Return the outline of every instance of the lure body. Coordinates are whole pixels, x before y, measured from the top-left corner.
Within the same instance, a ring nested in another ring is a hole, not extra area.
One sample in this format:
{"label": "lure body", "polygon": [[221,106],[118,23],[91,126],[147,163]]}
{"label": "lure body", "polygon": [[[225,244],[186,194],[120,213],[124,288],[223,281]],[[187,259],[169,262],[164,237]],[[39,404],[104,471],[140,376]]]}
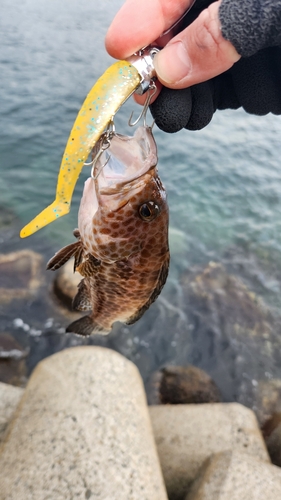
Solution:
{"label": "lure body", "polygon": [[128,62],[123,60],[117,62],[110,66],[98,80],[86,98],[79,112],[72,129],[63,156],[58,177],[55,201],[44,210],[21,230],[20,236],[23,238],[29,236],[43,227],[69,212],[71,203],[72,195],[78,178],[91,150],[95,145],[106,128],[109,124],[120,107],[136,89],[140,84],[142,78],[137,69],[133,65]]}

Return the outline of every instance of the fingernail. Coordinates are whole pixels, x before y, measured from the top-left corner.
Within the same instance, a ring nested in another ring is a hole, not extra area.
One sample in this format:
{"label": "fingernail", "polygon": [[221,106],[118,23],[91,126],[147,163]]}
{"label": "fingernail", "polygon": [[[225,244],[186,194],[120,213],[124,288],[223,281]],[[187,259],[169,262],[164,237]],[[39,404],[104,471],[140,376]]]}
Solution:
{"label": "fingernail", "polygon": [[170,84],[174,84],[178,82],[184,78],[190,72],[191,66],[188,54],[182,42],[178,41],[167,46],[155,56],[154,60],[154,64],[156,72],[158,76],[162,82]]}

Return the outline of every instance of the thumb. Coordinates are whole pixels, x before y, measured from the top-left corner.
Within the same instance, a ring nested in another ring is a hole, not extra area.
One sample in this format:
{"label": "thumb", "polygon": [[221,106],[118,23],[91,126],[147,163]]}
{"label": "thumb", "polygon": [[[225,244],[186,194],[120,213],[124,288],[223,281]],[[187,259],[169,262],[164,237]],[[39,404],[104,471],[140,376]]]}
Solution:
{"label": "thumb", "polygon": [[169,88],[180,89],[208,80],[229,69],[241,57],[237,52],[233,45],[222,36],[219,15],[219,6],[221,2],[219,1],[213,3],[206,9],[202,11],[196,20],[183,31],[171,40],[162,51],[157,54],[154,59],[154,64],[158,78],[162,84]]}

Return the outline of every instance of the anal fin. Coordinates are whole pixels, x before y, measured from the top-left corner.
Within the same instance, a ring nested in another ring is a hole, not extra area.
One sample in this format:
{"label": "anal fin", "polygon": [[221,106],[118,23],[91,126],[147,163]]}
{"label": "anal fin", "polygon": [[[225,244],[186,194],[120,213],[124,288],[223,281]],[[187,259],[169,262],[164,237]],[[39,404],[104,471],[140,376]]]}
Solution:
{"label": "anal fin", "polygon": [[90,316],[84,316],[84,317],[71,323],[66,329],[66,332],[71,333],[69,332],[75,333],[82,336],[89,336],[93,334],[100,334],[105,335],[109,333],[111,329],[107,329],[102,326],[97,324],[93,320]]}

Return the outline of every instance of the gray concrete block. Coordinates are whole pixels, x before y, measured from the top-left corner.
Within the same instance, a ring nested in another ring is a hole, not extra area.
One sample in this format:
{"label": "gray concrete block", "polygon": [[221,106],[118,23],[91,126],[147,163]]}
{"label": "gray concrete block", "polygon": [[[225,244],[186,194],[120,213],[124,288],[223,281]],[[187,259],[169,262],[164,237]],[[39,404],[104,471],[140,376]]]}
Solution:
{"label": "gray concrete block", "polygon": [[202,465],[208,457],[215,453],[228,450],[246,453],[265,462],[269,461],[268,454],[254,414],[250,409],[236,403],[226,404],[217,403],[215,404],[181,405],[167,406],[153,406],[149,408],[154,434],[164,478],[169,497],[174,500],[181,499],[186,492],[197,475]]}
{"label": "gray concrete block", "polygon": [[2,445],[0,457],[0,500],[64,500],[74,498],[86,499],[99,498],[103,500],[162,500],[167,498],[155,445],[142,381],[135,365],[114,351],[99,347],[86,346],[69,349],[47,358],[37,366],[29,381],[20,404],[6,434],[6,439]]}
{"label": "gray concrete block", "polygon": [[23,394],[24,389],[0,382],[0,444],[7,426],[11,419],[13,414],[15,411]]}
{"label": "gray concrete block", "polygon": [[209,459],[203,468],[200,475],[192,487],[185,500],[277,500],[281,498],[281,469],[273,465],[257,460],[250,456],[235,452],[228,451],[215,455]]}

